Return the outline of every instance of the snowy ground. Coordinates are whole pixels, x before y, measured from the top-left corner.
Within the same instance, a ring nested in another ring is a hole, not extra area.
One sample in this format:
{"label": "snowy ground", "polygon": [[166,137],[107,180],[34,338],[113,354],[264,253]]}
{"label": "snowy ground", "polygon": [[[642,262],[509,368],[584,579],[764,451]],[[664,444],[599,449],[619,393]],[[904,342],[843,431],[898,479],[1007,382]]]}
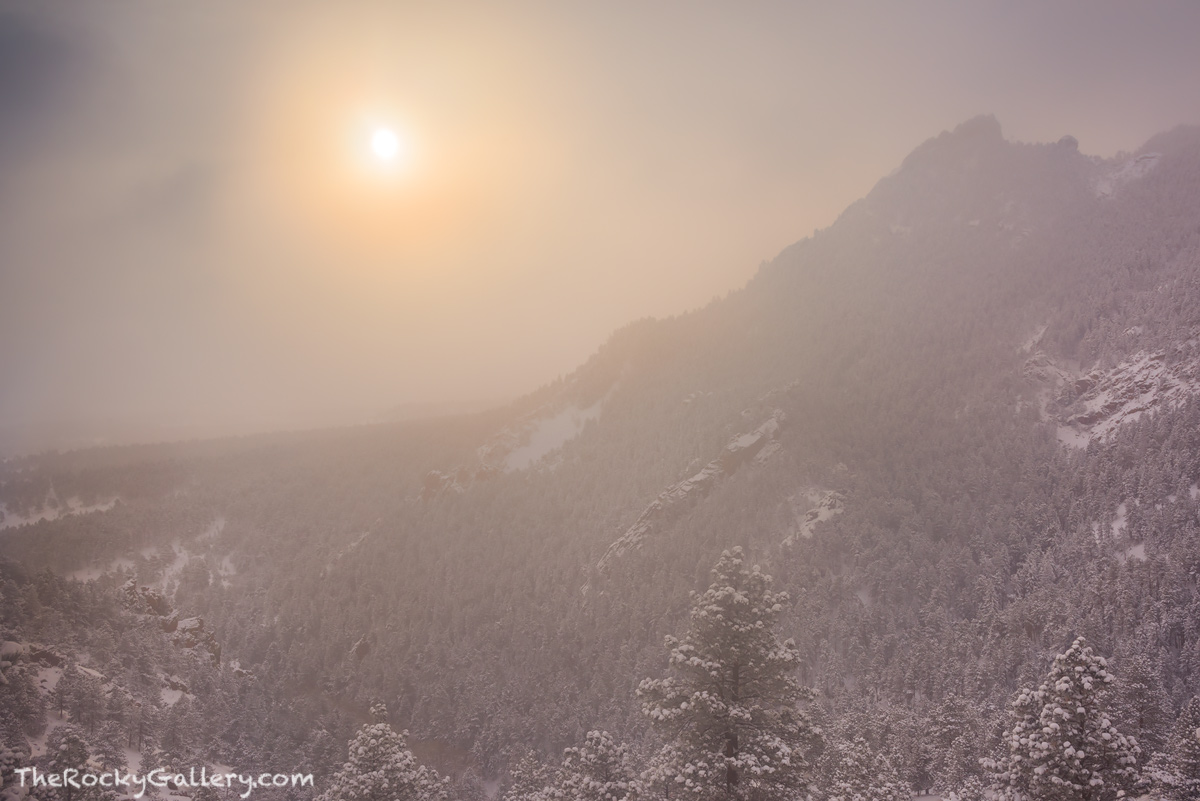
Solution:
{"label": "snowy ground", "polygon": [[119,499],[115,496],[107,500],[87,505],[83,504],[78,497],[68,498],[65,504],[47,504],[25,516],[11,513],[0,504],[0,529],[14,528],[43,521],[50,521],[72,515],[79,515],[111,510]]}
{"label": "snowy ground", "polygon": [[528,468],[581,433],[586,423],[590,420],[598,419],[602,410],[603,400],[587,408],[582,409],[572,404],[554,416],[538,421],[528,437],[527,442],[509,452],[504,461],[504,469],[509,470],[522,470]]}

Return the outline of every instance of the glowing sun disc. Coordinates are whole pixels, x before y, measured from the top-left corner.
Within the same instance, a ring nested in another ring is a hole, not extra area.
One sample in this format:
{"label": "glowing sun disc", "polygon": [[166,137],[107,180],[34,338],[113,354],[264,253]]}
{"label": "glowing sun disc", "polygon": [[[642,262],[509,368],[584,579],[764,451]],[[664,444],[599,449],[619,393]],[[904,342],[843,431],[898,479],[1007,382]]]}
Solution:
{"label": "glowing sun disc", "polygon": [[380,158],[386,160],[392,160],[398,154],[400,145],[399,140],[395,133],[388,129],[384,128],[380,128],[375,131],[372,137],[371,146],[374,153]]}

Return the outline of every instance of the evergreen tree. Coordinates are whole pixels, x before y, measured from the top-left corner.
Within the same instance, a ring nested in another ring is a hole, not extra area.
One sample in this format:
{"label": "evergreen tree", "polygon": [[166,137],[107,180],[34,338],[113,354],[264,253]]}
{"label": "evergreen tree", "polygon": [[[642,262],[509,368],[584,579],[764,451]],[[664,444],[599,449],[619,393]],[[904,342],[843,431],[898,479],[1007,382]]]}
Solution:
{"label": "evergreen tree", "polygon": [[501,801],[523,801],[527,799],[540,799],[550,781],[550,771],[533,750],[529,749],[509,770],[509,785]]}
{"label": "evergreen tree", "polygon": [[[1139,747],[1147,754],[1164,750],[1165,742],[1171,731],[1172,706],[1161,683],[1161,658],[1158,654],[1136,653],[1118,662],[1121,679],[1115,683],[1115,696],[1112,707],[1112,720],[1123,733],[1135,738]],[[1145,647],[1143,643],[1134,644]]]}
{"label": "evergreen tree", "polygon": [[1096,656],[1080,637],[1065,652],[1056,658],[1047,679],[1037,691],[1021,690],[1013,704],[1013,724],[1008,737],[1009,757],[998,773],[999,789],[1007,794],[1056,801],[1108,801],[1124,797],[1136,780],[1139,749],[1135,741],[1119,732],[1110,720],[1106,695],[1113,678],[1103,657]]}
{"label": "evergreen tree", "polygon": [[680,793],[687,794],[683,786],[688,776],[681,771],[685,770],[686,762],[677,745],[673,742],[669,742],[653,755],[640,777],[640,785],[646,794],[669,801]]}
{"label": "evergreen tree", "polygon": [[[50,774],[61,774],[68,769],[84,772],[88,770],[89,749],[81,729],[73,724],[65,724],[55,728],[49,733],[46,743],[46,753],[42,759],[41,769]],[[100,801],[116,797],[113,792],[98,786],[88,787],[74,787],[68,784],[58,788],[44,786],[31,789],[31,796],[41,801]]]}
{"label": "evergreen tree", "polygon": [[66,711],[70,708],[81,681],[81,677],[76,664],[71,661],[63,670],[49,696],[60,719],[64,717]]}
{"label": "evergreen tree", "polygon": [[944,697],[935,710],[930,721],[927,744],[932,750],[932,769],[934,785],[943,788],[953,788],[959,786],[967,777],[978,773],[978,746],[982,728],[978,720],[978,712],[974,711],[966,699],[954,692]]}
{"label": "evergreen tree", "polygon": [[584,745],[565,749],[563,762],[556,784],[549,794],[551,798],[566,801],[622,801],[635,798],[637,794],[637,782],[630,765],[626,746],[615,742],[608,732],[592,730],[587,733]]}
{"label": "evergreen tree", "polygon": [[192,801],[223,801],[219,791],[212,787],[202,787],[193,790]]}
{"label": "evergreen tree", "polygon": [[119,724],[114,721],[108,721],[100,726],[96,734],[92,739],[94,744],[93,750],[96,761],[103,771],[126,768],[126,760],[123,747],[124,735]]}
{"label": "evergreen tree", "polygon": [[407,732],[396,733],[386,721],[387,714],[385,705],[379,704],[370,709],[374,722],[363,726],[349,745],[349,759],[331,779],[329,785],[319,799],[325,801],[442,801],[446,798],[446,782],[434,771],[418,764],[406,743]]}
{"label": "evergreen tree", "polygon": [[[138,773],[142,776],[147,776],[155,770],[160,769],[167,771],[172,767],[164,762],[161,752],[157,750],[151,742],[147,739],[140,750]],[[143,798],[153,798],[157,796],[161,788],[157,788],[152,784],[147,783]]]}
{"label": "evergreen tree", "polygon": [[810,767],[806,752],[821,735],[800,705],[814,698],[792,675],[801,662],[794,641],[780,642],[773,628],[788,595],[770,591],[771,578],[757,567],[746,568],[741,547],[723,553],[713,570],[714,580],[704,595],[693,594],[690,631],[682,641],[667,637],[671,675],[663,679],[645,679],[637,690],[645,713],[670,741],[658,760],[659,775],[671,777],[681,796],[697,799],[750,799],[766,801],[801,796],[809,790]]}
{"label": "evergreen tree", "polygon": [[1200,697],[1193,697],[1184,708],[1176,722],[1171,739],[1165,767],[1169,772],[1171,783],[1170,792],[1163,794],[1175,801],[1200,801]]}
{"label": "evergreen tree", "polygon": [[826,762],[827,788],[827,801],[906,801],[911,795],[895,768],[884,754],[874,752],[864,738],[856,737],[851,740],[835,740],[822,759]]}

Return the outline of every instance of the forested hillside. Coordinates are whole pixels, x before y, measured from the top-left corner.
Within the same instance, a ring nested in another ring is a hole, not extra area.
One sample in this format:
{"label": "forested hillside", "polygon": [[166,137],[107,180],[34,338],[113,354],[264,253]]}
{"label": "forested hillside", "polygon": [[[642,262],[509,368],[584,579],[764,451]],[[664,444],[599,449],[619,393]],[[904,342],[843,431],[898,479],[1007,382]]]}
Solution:
{"label": "forested hillside", "polygon": [[[789,597],[770,618],[780,641],[794,640],[794,674],[816,737],[807,760],[815,793],[853,798],[855,775],[878,777],[874,798],[931,788],[977,797],[984,785],[1027,781],[1006,768],[1013,728],[1062,653],[1112,676],[1099,700],[1114,729],[1138,743],[1128,792],[1174,793],[1190,700],[1200,692],[1200,167],[1200,130],[1177,129],[1109,162],[1083,156],[1070,136],[1052,145],[1006,142],[993,118],[978,118],[925,143],[830,227],[786,249],[741,290],[679,318],[639,321],[619,331],[579,370],[503,409],[469,417],[207,442],[90,450],[7,459],[0,470],[0,639],[6,641],[0,703],[9,766],[43,758],[54,732],[76,725],[92,751],[132,749],[128,761],[300,766],[317,774],[316,789],[262,793],[326,793],[360,724],[410,732],[394,742],[451,780],[420,779],[420,793],[472,798],[546,786],[556,765],[612,757],[636,785],[672,737],[645,715],[638,685],[667,675],[666,636],[685,636],[691,608],[735,545]],[[658,797],[654,774],[640,792]]]}

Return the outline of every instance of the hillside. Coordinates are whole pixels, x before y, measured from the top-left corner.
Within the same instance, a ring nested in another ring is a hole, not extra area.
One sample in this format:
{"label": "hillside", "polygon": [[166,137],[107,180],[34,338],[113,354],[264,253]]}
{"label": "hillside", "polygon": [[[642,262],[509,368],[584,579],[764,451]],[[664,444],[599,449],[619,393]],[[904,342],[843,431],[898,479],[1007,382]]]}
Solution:
{"label": "hillside", "polygon": [[[784,250],[743,289],[679,318],[639,321],[617,332],[577,371],[506,408],[461,418],[173,445],[97,449],[8,460],[0,470],[1,638],[27,649],[8,669],[41,676],[31,643],[90,670],[153,710],[158,745],[173,715],[220,716],[226,725],[181,727],[171,753],[224,762],[237,756],[328,773],[341,763],[348,734],[381,699],[423,759],[454,776],[461,795],[494,791],[527,747],[550,759],[598,727],[617,734],[642,756],[655,745],[634,697],[639,681],[663,672],[663,636],[681,632],[691,600],[722,551],[740,544],[792,597],[779,622],[802,656],[801,680],[820,692],[815,708],[833,737],[863,736],[919,786],[957,789],[999,745],[1012,692],[1040,681],[1053,657],[1082,634],[1121,677],[1114,709],[1148,755],[1165,744],[1177,713],[1200,686],[1200,206],[1200,130],[1178,128],[1110,161],[1087,157],[1070,136],[1050,145],[1007,142],[994,118],[978,118],[926,142],[828,228]],[[199,658],[121,599],[127,581],[157,590],[182,619],[202,618],[220,656]],[[4,689],[10,748],[36,750],[46,714],[29,692],[18,710],[15,677]],[[167,675],[189,689],[171,697]]]}

